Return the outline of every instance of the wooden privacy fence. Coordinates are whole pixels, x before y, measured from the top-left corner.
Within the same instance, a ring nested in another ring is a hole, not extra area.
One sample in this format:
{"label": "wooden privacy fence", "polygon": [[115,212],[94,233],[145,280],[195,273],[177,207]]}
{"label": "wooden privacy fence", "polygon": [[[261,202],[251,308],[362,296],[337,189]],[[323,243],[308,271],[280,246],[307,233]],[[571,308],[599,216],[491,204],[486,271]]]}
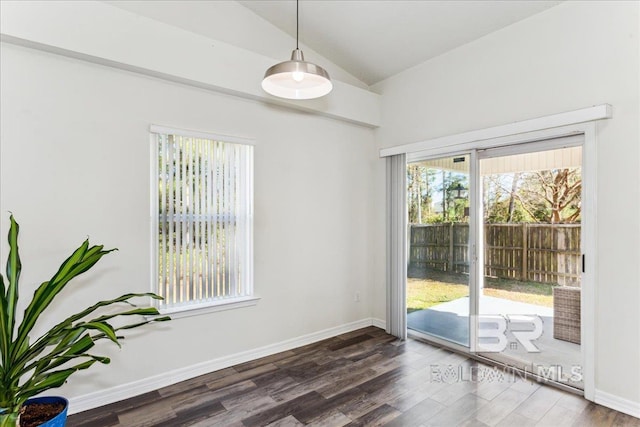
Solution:
{"label": "wooden privacy fence", "polygon": [[[580,248],[580,224],[485,224],[484,229],[484,252],[485,276],[575,286],[580,284],[581,253]],[[469,251],[468,247],[469,225],[465,223],[410,225],[410,234],[409,263],[411,267],[424,267],[442,271],[461,273],[469,273]]]}

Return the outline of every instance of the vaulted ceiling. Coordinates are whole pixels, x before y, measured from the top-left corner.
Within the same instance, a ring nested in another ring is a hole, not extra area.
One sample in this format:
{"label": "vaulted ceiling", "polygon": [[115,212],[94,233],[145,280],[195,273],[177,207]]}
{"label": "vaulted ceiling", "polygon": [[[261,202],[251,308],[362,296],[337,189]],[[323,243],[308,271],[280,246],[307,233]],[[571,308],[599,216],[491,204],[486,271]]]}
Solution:
{"label": "vaulted ceiling", "polygon": [[[369,86],[439,55],[559,4],[562,1],[534,0],[465,0],[421,0],[300,0],[300,40],[308,60],[322,62],[325,58],[339,67],[344,81],[364,86]],[[112,0],[105,2],[141,15],[154,19],[279,60],[287,59],[295,45],[296,25],[296,4],[294,0],[267,1],[171,0],[117,1]]]}
{"label": "vaulted ceiling", "polygon": [[[300,5],[300,39],[317,52],[330,59],[360,80],[370,85],[436,56],[556,5],[559,1],[384,1],[327,1],[301,0]],[[295,17],[296,7],[294,1],[240,1],[240,3],[295,38]]]}

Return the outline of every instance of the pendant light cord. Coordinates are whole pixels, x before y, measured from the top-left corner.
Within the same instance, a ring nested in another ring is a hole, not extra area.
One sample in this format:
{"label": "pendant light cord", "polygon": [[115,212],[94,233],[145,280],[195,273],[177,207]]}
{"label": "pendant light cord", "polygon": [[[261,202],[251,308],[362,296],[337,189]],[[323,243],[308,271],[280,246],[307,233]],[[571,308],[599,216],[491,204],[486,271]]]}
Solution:
{"label": "pendant light cord", "polygon": [[296,49],[299,49],[298,41],[299,35],[299,0],[296,0]]}

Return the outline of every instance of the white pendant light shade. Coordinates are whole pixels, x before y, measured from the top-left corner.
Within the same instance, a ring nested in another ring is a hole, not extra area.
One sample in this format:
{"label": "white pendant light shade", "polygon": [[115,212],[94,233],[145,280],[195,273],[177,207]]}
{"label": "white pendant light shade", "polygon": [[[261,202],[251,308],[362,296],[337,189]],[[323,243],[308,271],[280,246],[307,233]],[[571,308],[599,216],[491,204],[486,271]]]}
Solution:
{"label": "white pendant light shade", "polygon": [[328,72],[320,66],[304,61],[304,57],[302,52],[298,47],[299,1],[296,0],[296,49],[293,50],[290,61],[281,62],[267,69],[262,84],[263,90],[274,96],[287,99],[300,100],[319,98],[329,93],[333,87]]}
{"label": "white pendant light shade", "polygon": [[276,64],[268,69],[262,82],[262,87],[267,93],[281,98],[302,100],[305,99],[312,99],[324,96],[330,92],[333,86],[326,70],[319,66],[305,61],[301,50],[295,49],[292,54],[291,60]]}

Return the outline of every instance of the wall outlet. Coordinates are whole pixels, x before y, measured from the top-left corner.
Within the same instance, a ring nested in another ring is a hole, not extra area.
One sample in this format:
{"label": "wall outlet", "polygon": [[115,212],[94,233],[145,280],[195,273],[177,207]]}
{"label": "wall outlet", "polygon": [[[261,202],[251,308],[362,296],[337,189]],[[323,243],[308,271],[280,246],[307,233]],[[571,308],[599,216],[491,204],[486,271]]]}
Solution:
{"label": "wall outlet", "polygon": [[356,302],[360,302],[360,293],[358,292],[356,292],[354,296],[354,301]]}

